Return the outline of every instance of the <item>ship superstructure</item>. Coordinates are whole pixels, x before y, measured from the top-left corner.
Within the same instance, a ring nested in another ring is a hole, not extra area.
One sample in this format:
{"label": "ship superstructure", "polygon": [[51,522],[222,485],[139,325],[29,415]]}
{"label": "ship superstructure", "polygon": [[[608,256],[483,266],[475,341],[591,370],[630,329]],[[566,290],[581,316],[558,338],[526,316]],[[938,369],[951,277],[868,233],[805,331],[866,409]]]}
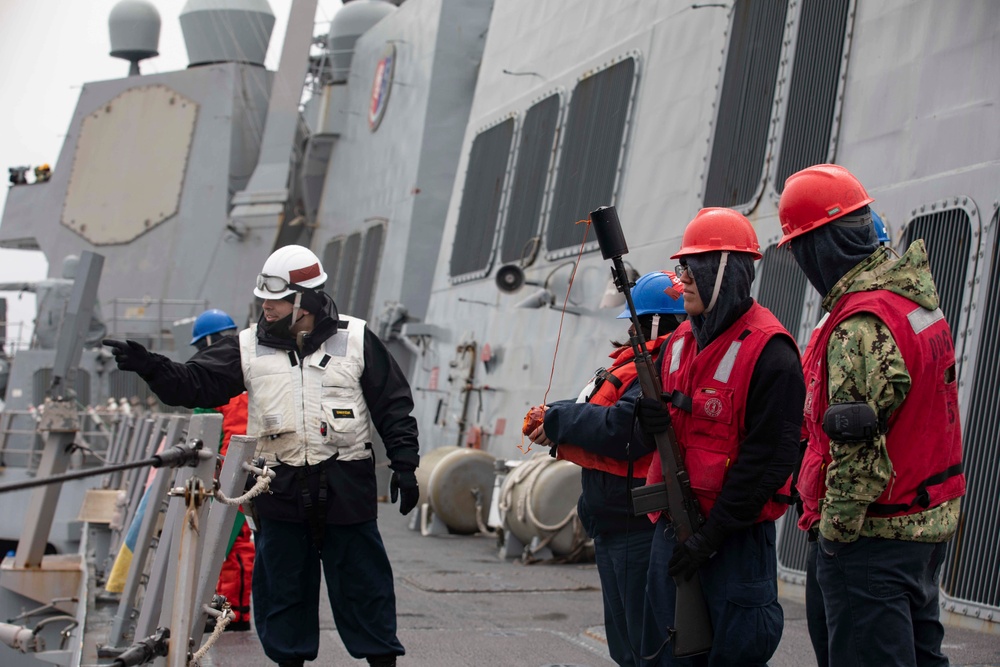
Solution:
{"label": "ship superstructure", "polygon": [[[410,374],[424,455],[443,446],[480,449],[497,459],[523,459],[519,424],[530,405],[576,396],[612,340],[623,335],[620,301],[585,219],[598,206],[616,205],[630,249],[627,261],[637,274],[670,267],[685,225],[702,206],[726,206],[748,215],[762,243],[754,293],[803,344],[823,312],[790,255],[778,249],[777,203],[785,177],[808,165],[832,161],[847,166],[866,184],[898,250],[923,237],[959,358],[960,403],[969,491],[961,531],[950,547],[942,586],[951,621],[996,631],[1000,608],[996,387],[1000,280],[998,242],[1000,80],[993,73],[1000,36],[1000,5],[989,0],[783,0],[693,4],[670,0],[408,0],[398,6],[378,0],[353,0],[337,13],[325,39],[313,40],[315,1],[295,0],[277,73],[261,66],[270,26],[265,1],[247,1],[239,15],[229,15],[213,0],[192,0],[182,16],[192,61],[188,70],[85,84],[56,168],[46,182],[11,187],[0,228],[0,246],[44,250],[55,281],[64,257],[90,251],[106,257],[98,295],[101,321],[110,335],[133,338],[183,360],[191,317],[207,307],[224,308],[242,324],[257,318],[249,287],[268,253],[291,242],[312,247],[330,276],[327,289],[343,312],[366,319]],[[18,353],[12,363],[0,436],[9,466],[2,478],[28,477],[37,465],[36,409],[44,400],[57,350],[45,346]],[[84,347],[76,389],[83,406],[106,405],[108,398],[161,410],[134,375],[119,373],[99,347]],[[779,533],[780,576],[789,586],[803,583],[805,538],[786,517]],[[60,510],[49,539],[58,551],[72,550],[80,538],[75,512]],[[135,59],[152,47],[132,44],[120,52]],[[198,17],[232,27],[231,31],[208,31]]]}

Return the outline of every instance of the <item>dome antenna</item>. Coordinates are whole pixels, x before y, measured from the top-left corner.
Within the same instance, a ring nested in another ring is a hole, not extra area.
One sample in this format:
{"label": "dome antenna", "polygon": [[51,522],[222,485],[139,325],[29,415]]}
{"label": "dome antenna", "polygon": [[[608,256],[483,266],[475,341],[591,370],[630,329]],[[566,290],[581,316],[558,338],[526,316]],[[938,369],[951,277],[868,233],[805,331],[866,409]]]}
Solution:
{"label": "dome antenna", "polygon": [[189,67],[231,62],[263,66],[275,19],[267,0],[187,0],[180,14],[180,21],[189,59]]}
{"label": "dome antenna", "polygon": [[129,76],[140,76],[139,61],[158,55],[158,42],[161,24],[159,12],[150,0],[121,0],[111,10],[108,21],[111,47],[110,56],[130,61]]}

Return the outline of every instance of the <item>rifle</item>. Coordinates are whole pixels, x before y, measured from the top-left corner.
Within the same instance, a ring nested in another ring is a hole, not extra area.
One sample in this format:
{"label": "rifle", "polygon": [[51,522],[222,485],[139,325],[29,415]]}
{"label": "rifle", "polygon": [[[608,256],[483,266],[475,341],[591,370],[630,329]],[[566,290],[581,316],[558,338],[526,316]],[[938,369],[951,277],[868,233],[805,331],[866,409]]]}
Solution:
{"label": "rifle", "polygon": [[[634,360],[643,396],[661,399],[661,384],[643,335],[631,294],[631,286],[621,257],[628,251],[616,209],[610,206],[599,208],[589,214],[604,259],[612,261],[612,275],[616,286],[625,296],[634,330],[630,342],[635,354]],[[655,435],[656,447],[664,474],[664,483],[637,488],[638,496],[651,500],[664,494],[661,488],[665,487],[666,505],[677,541],[684,542],[704,523],[697,501],[693,495],[673,429],[671,424],[666,431]],[[712,626],[699,577],[696,573],[690,580],[675,578],[676,602],[674,618],[675,627],[669,630],[669,640],[673,643],[674,657],[685,657],[708,652],[712,645]],[[648,511],[665,508],[661,505],[650,506]]]}

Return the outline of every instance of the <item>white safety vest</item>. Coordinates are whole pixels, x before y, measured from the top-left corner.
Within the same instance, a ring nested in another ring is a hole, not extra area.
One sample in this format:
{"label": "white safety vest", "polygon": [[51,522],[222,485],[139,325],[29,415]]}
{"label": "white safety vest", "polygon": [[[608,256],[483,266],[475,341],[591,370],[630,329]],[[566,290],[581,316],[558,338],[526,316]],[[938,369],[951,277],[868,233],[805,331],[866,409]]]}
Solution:
{"label": "white safety vest", "polygon": [[364,320],[341,315],[348,325],[326,340],[320,348],[300,361],[294,352],[258,344],[255,324],[240,333],[241,366],[248,395],[248,435],[258,438],[257,454],[271,464],[277,461],[291,466],[313,465],[337,455],[338,460],[350,461],[369,458],[372,451],[365,446],[371,440],[371,427],[368,408],[362,393],[360,379],[364,369]]}

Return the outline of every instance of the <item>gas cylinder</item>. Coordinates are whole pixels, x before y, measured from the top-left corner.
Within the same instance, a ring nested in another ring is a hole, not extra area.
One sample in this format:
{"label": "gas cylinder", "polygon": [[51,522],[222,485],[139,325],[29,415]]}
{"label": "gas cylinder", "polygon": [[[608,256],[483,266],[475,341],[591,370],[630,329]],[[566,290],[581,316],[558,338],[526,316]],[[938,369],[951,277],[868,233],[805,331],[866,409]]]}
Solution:
{"label": "gas cylinder", "polygon": [[433,470],[441,459],[445,456],[461,449],[456,446],[443,446],[421,455],[419,465],[415,471],[415,475],[417,479],[419,492],[418,508],[429,501],[428,493],[430,477]]}
{"label": "gas cylinder", "polygon": [[553,459],[545,453],[541,453],[517,466],[506,478],[502,491],[501,508],[504,512],[504,524],[516,538],[527,545],[536,537],[543,539],[555,533],[546,546],[557,556],[569,554],[578,548],[582,532],[578,527],[579,520],[576,514],[577,503],[582,491],[581,468],[571,462]]}
{"label": "gas cylinder", "polygon": [[[486,524],[494,487],[494,457],[484,451],[452,446],[445,446],[434,450],[422,457],[417,472],[421,503],[428,502],[432,511],[448,528],[450,532],[458,534],[471,534],[479,531],[480,523]],[[477,495],[480,509],[477,510]]]}
{"label": "gas cylinder", "polygon": [[[441,457],[431,473],[428,488],[430,504],[434,512],[449,528],[453,533],[470,534],[477,532],[481,523],[486,524],[493,492],[495,472],[495,457],[481,450],[460,448]],[[477,510],[477,495],[480,509]]]}

